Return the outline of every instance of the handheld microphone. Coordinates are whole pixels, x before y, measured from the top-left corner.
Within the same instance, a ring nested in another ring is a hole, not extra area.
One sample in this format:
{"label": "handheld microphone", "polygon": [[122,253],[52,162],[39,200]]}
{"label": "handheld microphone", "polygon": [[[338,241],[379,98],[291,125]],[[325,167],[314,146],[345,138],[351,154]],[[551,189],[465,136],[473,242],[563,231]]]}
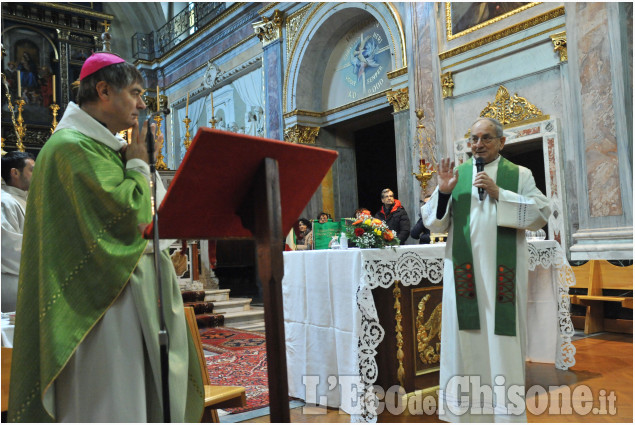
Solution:
{"label": "handheld microphone", "polygon": [[154,164],[154,137],[151,131],[150,123],[152,119],[148,119],[146,122],[147,129],[146,138],[146,143],[148,155],[148,159],[151,170],[153,172]]}
{"label": "handheld microphone", "polygon": [[[484,161],[482,157],[477,157],[475,163],[477,172],[482,172],[484,169]],[[485,189],[480,187],[478,189],[479,200],[482,201],[485,199]]]}

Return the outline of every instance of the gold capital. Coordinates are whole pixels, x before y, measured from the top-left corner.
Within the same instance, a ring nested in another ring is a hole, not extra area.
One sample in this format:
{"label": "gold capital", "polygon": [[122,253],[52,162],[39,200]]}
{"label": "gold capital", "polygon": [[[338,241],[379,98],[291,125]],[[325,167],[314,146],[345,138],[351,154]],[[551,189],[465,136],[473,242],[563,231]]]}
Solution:
{"label": "gold capital", "polygon": [[404,88],[394,91],[389,91],[386,95],[389,102],[393,107],[395,113],[410,109],[409,108],[409,99],[408,88]]}
{"label": "gold capital", "polygon": [[263,17],[263,21],[253,23],[252,26],[256,35],[263,43],[263,47],[280,38],[282,33],[281,28],[282,30],[283,18],[284,14],[278,10],[275,10],[271,18]]}
{"label": "gold capital", "polygon": [[316,139],[319,133],[320,127],[315,127],[303,126],[297,124],[284,130],[284,140],[291,143],[310,144],[316,145]]}
{"label": "gold capital", "polygon": [[443,98],[453,97],[453,92],[454,84],[451,71],[441,75],[442,95]]}
{"label": "gold capital", "polygon": [[564,62],[568,61],[567,47],[566,30],[558,33],[551,35],[550,36],[554,45],[554,51],[558,52],[560,56],[560,62]]}

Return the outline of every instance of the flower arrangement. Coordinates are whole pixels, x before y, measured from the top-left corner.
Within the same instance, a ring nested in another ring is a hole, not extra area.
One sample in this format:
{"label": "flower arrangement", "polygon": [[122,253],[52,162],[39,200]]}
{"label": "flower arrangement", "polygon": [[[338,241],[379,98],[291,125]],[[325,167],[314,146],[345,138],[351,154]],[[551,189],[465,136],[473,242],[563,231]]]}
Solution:
{"label": "flower arrangement", "polygon": [[374,218],[366,214],[358,216],[357,220],[346,227],[346,232],[347,238],[361,248],[379,248],[389,246],[399,245],[399,241],[396,237],[395,232],[389,229],[384,221]]}

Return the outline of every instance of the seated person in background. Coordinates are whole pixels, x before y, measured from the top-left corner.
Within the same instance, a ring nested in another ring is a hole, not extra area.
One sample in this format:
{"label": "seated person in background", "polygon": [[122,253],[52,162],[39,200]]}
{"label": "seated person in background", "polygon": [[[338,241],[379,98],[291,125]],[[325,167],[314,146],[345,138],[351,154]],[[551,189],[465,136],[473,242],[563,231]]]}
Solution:
{"label": "seated person in background", "polygon": [[317,217],[318,223],[322,224],[327,222],[331,218],[330,214],[329,214],[325,212],[320,212]]}
{"label": "seated person in background", "polygon": [[312,249],[313,245],[313,237],[312,228],[311,224],[309,220],[305,218],[300,218],[294,227],[296,234],[296,245],[295,250],[308,250]]}
{"label": "seated person in background", "polygon": [[409,235],[410,229],[410,223],[408,215],[406,211],[402,206],[399,200],[395,200],[392,189],[386,188],[381,193],[381,200],[383,205],[374,217],[385,221],[389,229],[395,231],[400,241],[400,245],[403,245],[406,241]]}
{"label": "seated person in background", "polygon": [[[419,244],[429,244],[431,240],[430,234],[430,230],[426,228],[423,224],[421,216],[420,216],[417,222],[410,232],[411,237],[415,239],[419,239]],[[423,204],[425,204],[430,198],[429,196],[424,199]]]}
{"label": "seated person in background", "polygon": [[355,219],[359,219],[362,215],[372,216],[371,212],[368,209],[360,207],[361,208],[356,209],[355,212]]}

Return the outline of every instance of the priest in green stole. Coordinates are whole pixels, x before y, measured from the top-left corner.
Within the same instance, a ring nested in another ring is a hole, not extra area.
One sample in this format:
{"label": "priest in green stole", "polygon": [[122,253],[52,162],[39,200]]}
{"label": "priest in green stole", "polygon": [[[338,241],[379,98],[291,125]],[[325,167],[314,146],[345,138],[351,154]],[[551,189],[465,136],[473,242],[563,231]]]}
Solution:
{"label": "priest in green stole", "polygon": [[[441,160],[438,169],[438,185],[430,201],[421,208],[424,225],[435,233],[448,233],[444,265],[444,272],[440,380],[440,419],[452,422],[527,422],[524,404],[525,387],[526,313],[528,274],[528,249],[525,237],[525,229],[537,230],[546,224],[550,214],[548,200],[537,188],[530,170],[512,163],[499,155],[505,144],[502,125],[496,119],[480,118],[471,127],[471,147],[473,158],[457,167],[449,158]],[[483,163],[483,171],[477,170],[477,163]]]}
{"label": "priest in green stole", "polygon": [[[28,201],[19,284],[9,400],[9,420],[16,422],[163,422],[159,345],[158,341],[159,321],[158,292],[151,243],[142,238],[141,230],[151,219],[148,155],[145,145],[145,130],[140,135],[137,120],[140,109],[144,109],[142,78],[138,70],[117,56],[109,53],[96,53],[86,60],[81,71],[78,104],[70,103],[56,129],[39,154]],[[175,422],[200,421],[203,405],[203,386],[195,349],[186,325],[182,301],[174,269],[162,241],[161,266],[163,290],[163,310],[169,335],[169,378],[171,419]],[[132,127],[131,144],[127,144],[116,133]],[[157,194],[159,203],[166,191],[157,179]]]}

